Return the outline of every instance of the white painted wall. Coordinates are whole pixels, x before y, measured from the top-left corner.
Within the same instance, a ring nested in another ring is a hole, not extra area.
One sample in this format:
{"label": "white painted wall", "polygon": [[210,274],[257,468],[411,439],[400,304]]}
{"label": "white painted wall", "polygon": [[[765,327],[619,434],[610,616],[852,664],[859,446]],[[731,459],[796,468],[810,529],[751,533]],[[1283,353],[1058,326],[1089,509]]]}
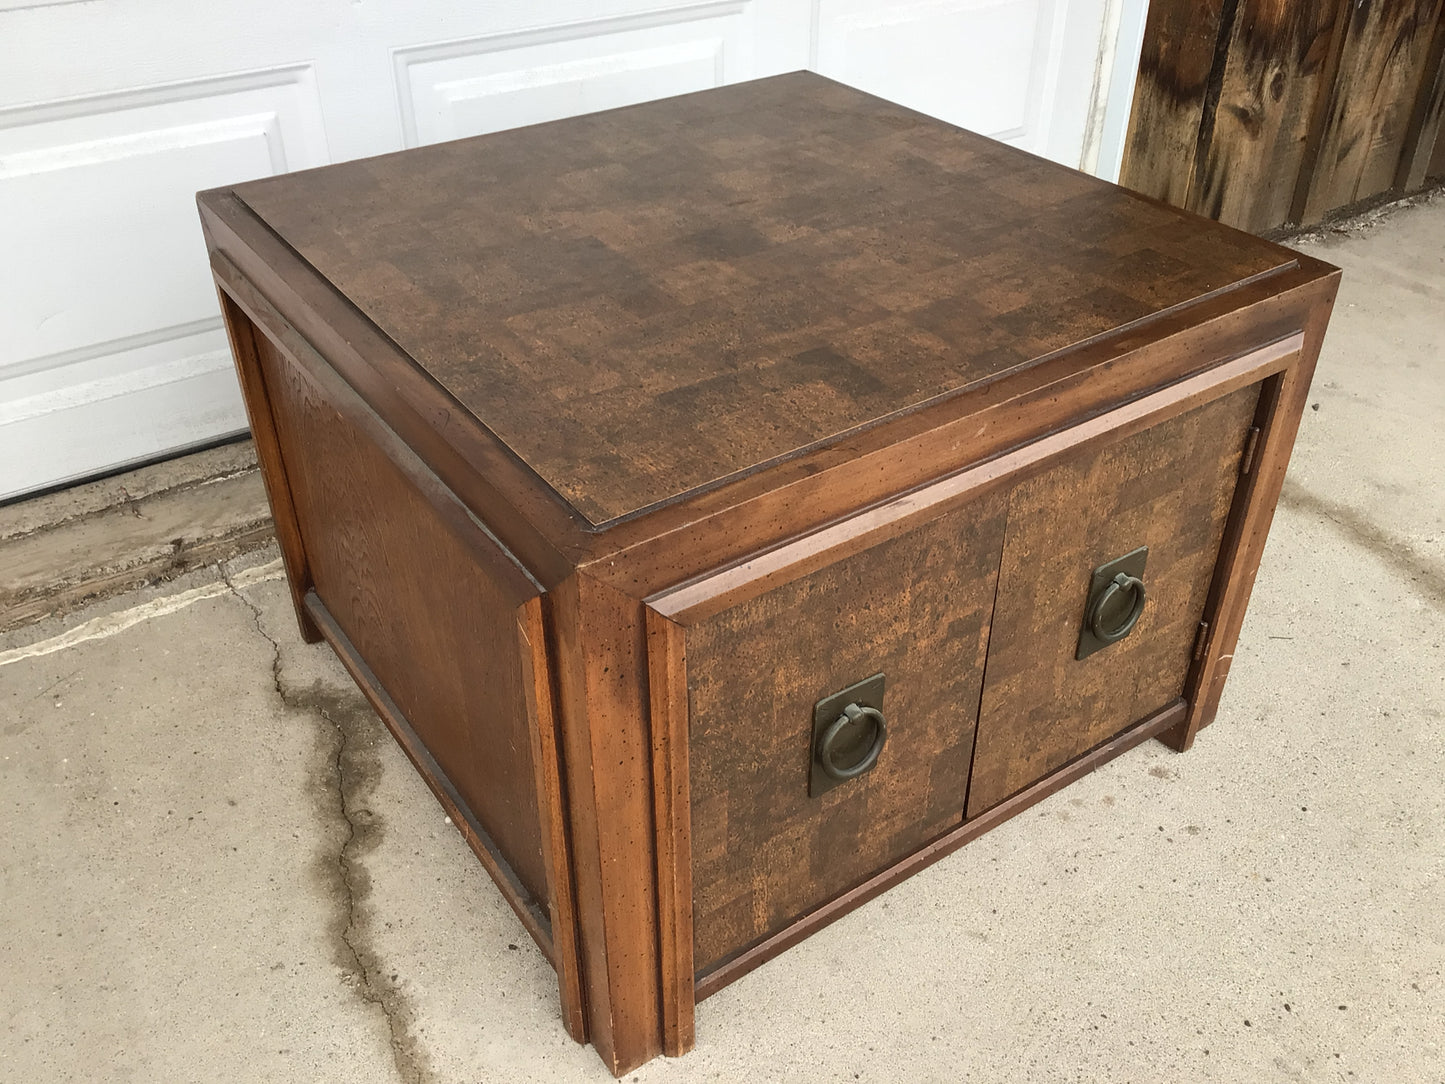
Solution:
{"label": "white painted wall", "polygon": [[469,4],[433,0],[0,0],[0,500],[240,432],[246,426],[220,323],[194,206],[194,191],[251,178],[566,116],[806,67],[1062,162],[1116,176],[1146,0],[716,0],[658,6],[638,0],[563,0]]}

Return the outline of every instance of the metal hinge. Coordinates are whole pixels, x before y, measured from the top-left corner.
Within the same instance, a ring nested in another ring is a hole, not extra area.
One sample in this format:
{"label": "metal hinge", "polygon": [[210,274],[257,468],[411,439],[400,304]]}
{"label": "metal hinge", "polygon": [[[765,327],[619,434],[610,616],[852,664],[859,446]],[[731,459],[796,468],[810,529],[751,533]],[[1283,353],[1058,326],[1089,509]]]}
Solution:
{"label": "metal hinge", "polygon": [[1203,656],[1208,635],[1209,625],[1208,621],[1201,621],[1198,628],[1193,649],[1192,657],[1194,661],[1200,660]]}
{"label": "metal hinge", "polygon": [[1247,432],[1246,439],[1240,465],[1240,475],[1248,475],[1252,469],[1261,431],[1259,427],[1253,425]]}

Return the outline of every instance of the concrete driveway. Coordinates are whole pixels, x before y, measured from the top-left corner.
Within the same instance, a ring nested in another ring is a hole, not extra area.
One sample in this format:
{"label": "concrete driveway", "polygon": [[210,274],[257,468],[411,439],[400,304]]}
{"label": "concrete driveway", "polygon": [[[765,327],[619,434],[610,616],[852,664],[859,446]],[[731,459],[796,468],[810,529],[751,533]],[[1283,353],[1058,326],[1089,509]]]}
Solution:
{"label": "concrete driveway", "polygon": [[[1363,228],[1309,238],[1303,245],[1347,272],[1221,715],[1187,756],[1152,743],[1129,753],[880,898],[702,1004],[694,1054],[652,1063],[628,1079],[662,1081],[1445,1082],[1445,198],[1436,195]],[[263,551],[0,636],[0,1079],[7,1081],[605,1081],[599,1059],[562,1033],[553,976],[458,834],[327,649],[301,645],[274,551]]]}

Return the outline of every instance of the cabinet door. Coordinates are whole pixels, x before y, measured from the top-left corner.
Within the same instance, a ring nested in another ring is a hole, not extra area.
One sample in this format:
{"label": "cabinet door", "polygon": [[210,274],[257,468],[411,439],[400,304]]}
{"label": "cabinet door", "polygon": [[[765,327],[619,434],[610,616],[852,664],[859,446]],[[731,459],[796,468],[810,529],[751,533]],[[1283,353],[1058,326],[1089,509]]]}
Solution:
{"label": "cabinet door", "polygon": [[[1260,392],[1256,384],[1067,462],[1019,485],[1010,493],[1007,524],[966,815],[976,816],[1181,696]],[[1143,573],[1146,602],[1129,635],[1081,659],[1076,657],[1095,569],[1140,547],[1149,547]]]}
{"label": "cabinet door", "polygon": [[[966,504],[863,549],[852,539],[821,550],[804,544],[800,564],[763,574],[706,613],[680,616],[686,655],[696,967],[701,974],[961,824],[1004,522],[1004,495],[997,494]],[[881,706],[888,736],[873,770],[820,792],[813,780],[816,703],[880,673],[885,680]]]}

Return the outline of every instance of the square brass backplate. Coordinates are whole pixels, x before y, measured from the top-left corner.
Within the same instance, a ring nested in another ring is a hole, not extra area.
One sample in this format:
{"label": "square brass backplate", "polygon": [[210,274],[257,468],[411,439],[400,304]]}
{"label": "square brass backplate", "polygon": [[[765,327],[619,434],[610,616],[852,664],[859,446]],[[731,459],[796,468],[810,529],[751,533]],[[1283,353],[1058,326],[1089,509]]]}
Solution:
{"label": "square brass backplate", "polygon": [[885,674],[879,673],[818,701],[814,706],[812,735],[809,747],[809,796],[814,797],[843,784],[824,773],[815,755],[820,736],[841,714],[849,703],[884,711]]}
{"label": "square brass backplate", "polygon": [[1087,615],[1091,612],[1096,602],[1120,572],[1143,580],[1148,553],[1148,546],[1138,548],[1095,569],[1092,574],[1084,612],[1086,616],[1082,623],[1075,659],[1083,659],[1117,641],[1101,640],[1090,629]]}

